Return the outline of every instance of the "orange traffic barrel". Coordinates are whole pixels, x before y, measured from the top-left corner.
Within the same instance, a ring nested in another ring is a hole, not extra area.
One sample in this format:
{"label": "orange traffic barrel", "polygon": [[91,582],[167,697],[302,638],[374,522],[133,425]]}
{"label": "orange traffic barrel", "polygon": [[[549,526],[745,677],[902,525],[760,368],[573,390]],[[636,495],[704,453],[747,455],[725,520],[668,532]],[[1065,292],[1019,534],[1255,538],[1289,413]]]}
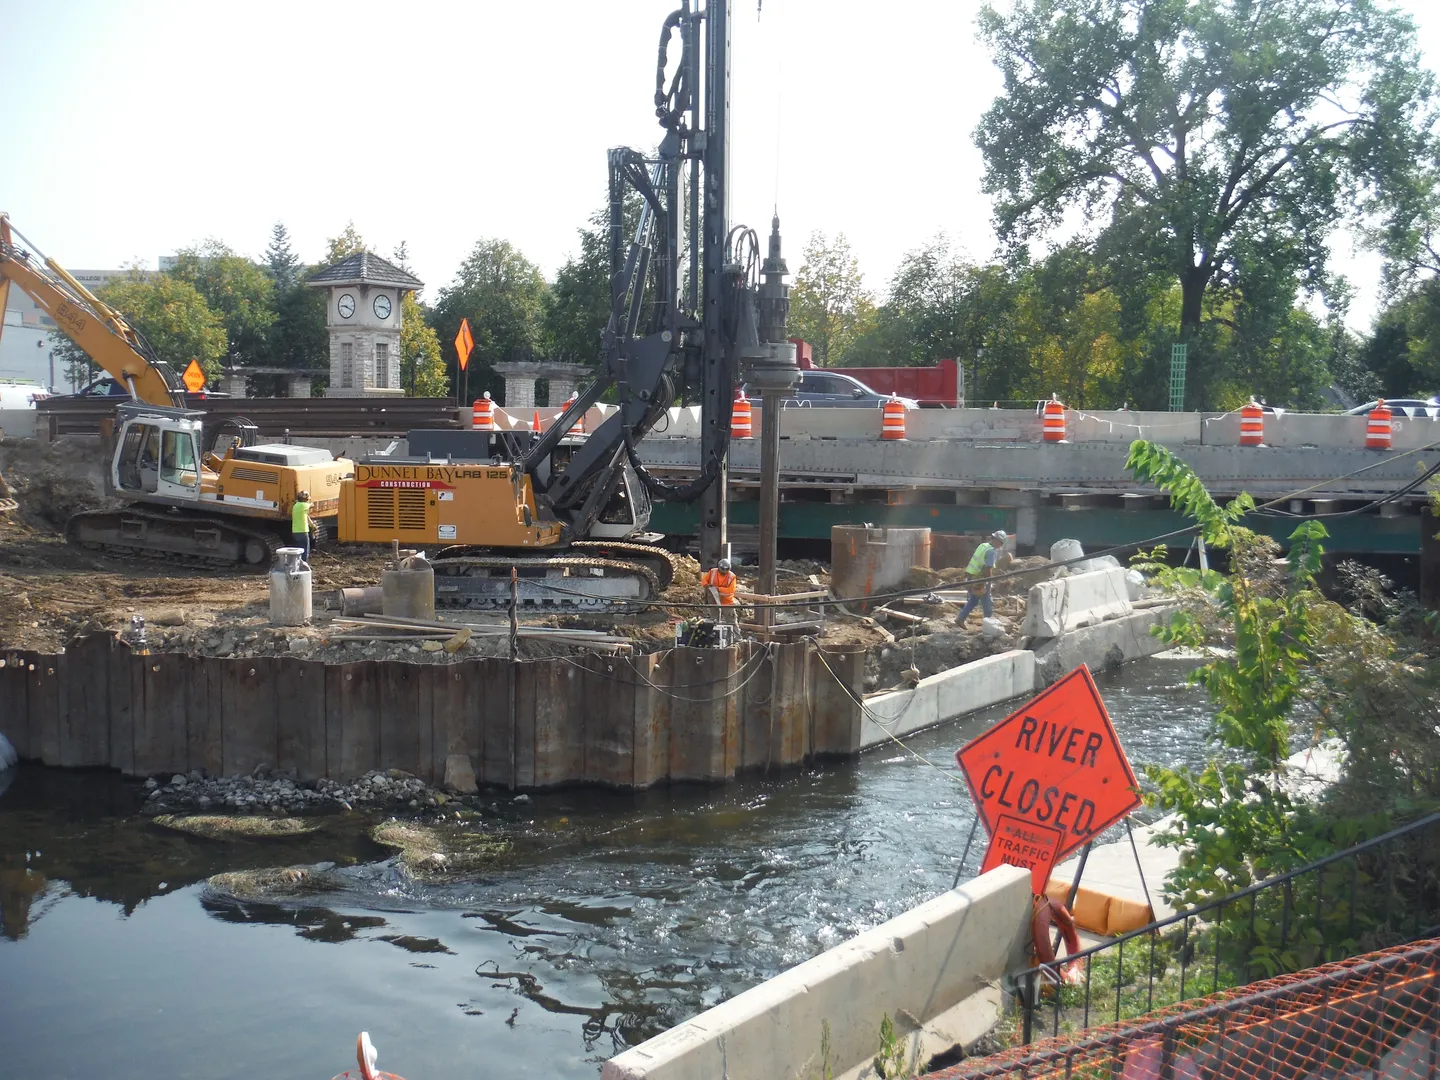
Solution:
{"label": "orange traffic barrel", "polygon": [[905,405],[898,400],[897,396],[892,393],[891,397],[883,403],[882,414],[882,440],[906,440]]}
{"label": "orange traffic barrel", "polygon": [[1051,399],[1043,405],[1043,440],[1049,442],[1062,442],[1066,439],[1065,407],[1053,394]]}
{"label": "orange traffic barrel", "polygon": [[753,439],[753,421],[752,404],[742,390],[737,390],[737,395],[732,406],[731,437],[735,439]]}
{"label": "orange traffic barrel", "polygon": [[1368,415],[1366,442],[1366,449],[1390,450],[1392,446],[1392,409],[1381,399]]}
{"label": "orange traffic barrel", "polygon": [[488,391],[473,403],[472,414],[472,426],[473,430],[491,431],[495,430],[494,417],[494,404]]}
{"label": "orange traffic barrel", "polygon": [[1264,417],[1263,408],[1252,398],[1240,411],[1240,446],[1263,446],[1264,428]]}
{"label": "orange traffic barrel", "polygon": [[[574,436],[581,436],[585,435],[585,420],[583,412],[575,424],[570,430],[569,435]],[[567,408],[578,399],[578,391],[573,391],[566,403],[565,407]]]}

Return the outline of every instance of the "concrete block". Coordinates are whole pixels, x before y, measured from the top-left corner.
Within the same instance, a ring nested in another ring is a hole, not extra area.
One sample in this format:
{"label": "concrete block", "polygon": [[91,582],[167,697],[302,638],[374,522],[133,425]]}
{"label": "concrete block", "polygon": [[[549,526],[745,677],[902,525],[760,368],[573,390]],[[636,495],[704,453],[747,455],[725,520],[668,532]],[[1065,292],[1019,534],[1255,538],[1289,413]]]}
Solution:
{"label": "concrete block", "polygon": [[1093,670],[1101,670],[1162,651],[1168,646],[1151,632],[1152,628],[1168,621],[1171,612],[1170,608],[1158,607],[1139,611],[1090,626],[1072,630],[1037,647],[1034,653],[1034,690],[1043,689],[1084,662]]}
{"label": "concrete block", "polygon": [[475,768],[469,756],[464,754],[450,754],[445,758],[444,785],[446,789],[463,795],[472,795],[478,792]]}
{"label": "concrete block", "polygon": [[1131,609],[1124,569],[1116,567],[1054,579],[1033,586],[1028,595],[1022,634],[1034,638],[1054,638],[1067,631],[1131,613]]}
{"label": "concrete block", "polygon": [[922,1024],[950,1010],[1023,962],[1023,945],[1028,936],[1031,907],[1029,873],[1019,868],[1003,867],[941,895],[798,966],[606,1062],[601,1080],[770,1080],[818,1073],[822,1024],[830,1028],[830,1066],[838,1077],[867,1063],[876,1054],[881,1019],[905,1014]]}
{"label": "concrete block", "polygon": [[1031,693],[1034,683],[1034,656],[1028,650],[1010,650],[944,671],[921,680],[915,689],[878,695],[866,701],[866,716],[861,722],[861,749],[889,742],[889,735],[902,736],[1018,696]]}
{"label": "concrete block", "polygon": [[19,409],[0,409],[0,436],[8,438],[35,438],[37,430],[37,410],[29,407]]}

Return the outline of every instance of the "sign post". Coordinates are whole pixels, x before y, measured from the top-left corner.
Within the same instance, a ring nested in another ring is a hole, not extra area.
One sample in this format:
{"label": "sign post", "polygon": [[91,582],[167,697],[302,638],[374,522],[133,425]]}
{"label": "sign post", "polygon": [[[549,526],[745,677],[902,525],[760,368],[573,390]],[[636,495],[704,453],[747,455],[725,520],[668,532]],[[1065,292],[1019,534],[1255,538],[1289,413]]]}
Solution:
{"label": "sign post", "polygon": [[462,408],[469,406],[468,395],[468,360],[474,345],[472,334],[468,324],[468,318],[462,318],[461,326],[454,340],[457,353],[459,367],[462,374],[460,404]]}
{"label": "sign post", "polygon": [[1141,804],[1137,781],[1087,666],[1082,665],[1015,712],[961,748],[955,756],[991,838],[981,873],[1005,863],[1031,869],[1034,894],[1044,895],[1052,868]]}

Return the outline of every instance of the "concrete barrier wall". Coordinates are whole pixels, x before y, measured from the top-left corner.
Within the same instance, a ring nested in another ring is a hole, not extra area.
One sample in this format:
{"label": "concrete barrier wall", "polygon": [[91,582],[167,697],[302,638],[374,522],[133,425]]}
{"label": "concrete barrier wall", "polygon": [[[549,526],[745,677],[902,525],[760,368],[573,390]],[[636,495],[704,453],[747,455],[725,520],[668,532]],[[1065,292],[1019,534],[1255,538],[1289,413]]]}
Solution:
{"label": "concrete barrier wall", "polygon": [[1170,647],[1152,633],[1152,629],[1168,621],[1173,609],[1164,605],[1135,611],[1131,614],[1067,632],[1038,646],[1033,654],[1033,690],[1041,690],[1083,663],[1096,670],[1153,655]]}
{"label": "concrete barrier wall", "polygon": [[1131,613],[1132,608],[1128,595],[1124,569],[1116,567],[1059,578],[1037,584],[1029,590],[1021,633],[1032,638],[1053,638],[1067,631]]}
{"label": "concrete barrier wall", "polygon": [[888,741],[891,735],[898,737],[924,729],[1006,700],[1031,693],[1034,686],[1034,654],[1027,650],[1010,650],[948,670],[922,680],[914,689],[890,692],[868,698],[860,729],[860,747],[867,748]]}
{"label": "concrete barrier wall", "polygon": [[1023,942],[1028,938],[1031,907],[1029,871],[1004,866],[936,898],[806,962],[606,1062],[601,1080],[776,1080],[823,1075],[821,1052],[822,1030],[829,1027],[829,1069],[838,1077],[867,1064],[879,1050],[879,1028],[886,1014],[904,1031],[909,1018],[927,1023],[973,998],[987,985],[1023,963]]}
{"label": "concrete barrier wall", "polygon": [[0,409],[0,433],[9,438],[34,438],[37,430],[37,412],[33,409]]}

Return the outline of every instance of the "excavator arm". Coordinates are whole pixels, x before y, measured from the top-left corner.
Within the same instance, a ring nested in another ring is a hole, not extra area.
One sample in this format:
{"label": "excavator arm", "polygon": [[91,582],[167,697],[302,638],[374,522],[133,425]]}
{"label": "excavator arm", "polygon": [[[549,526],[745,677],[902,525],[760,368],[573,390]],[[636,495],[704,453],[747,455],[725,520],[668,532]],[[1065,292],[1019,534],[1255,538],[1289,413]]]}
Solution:
{"label": "excavator arm", "polygon": [[[124,316],[97,298],[52,259],[45,257],[11,225],[8,215],[0,214],[0,313],[12,283],[30,296],[67,336],[98,365],[129,390],[134,399],[157,406],[184,406],[182,385],[167,364],[159,360],[143,336],[128,323]],[[16,246],[15,237],[19,237],[31,250]]]}

